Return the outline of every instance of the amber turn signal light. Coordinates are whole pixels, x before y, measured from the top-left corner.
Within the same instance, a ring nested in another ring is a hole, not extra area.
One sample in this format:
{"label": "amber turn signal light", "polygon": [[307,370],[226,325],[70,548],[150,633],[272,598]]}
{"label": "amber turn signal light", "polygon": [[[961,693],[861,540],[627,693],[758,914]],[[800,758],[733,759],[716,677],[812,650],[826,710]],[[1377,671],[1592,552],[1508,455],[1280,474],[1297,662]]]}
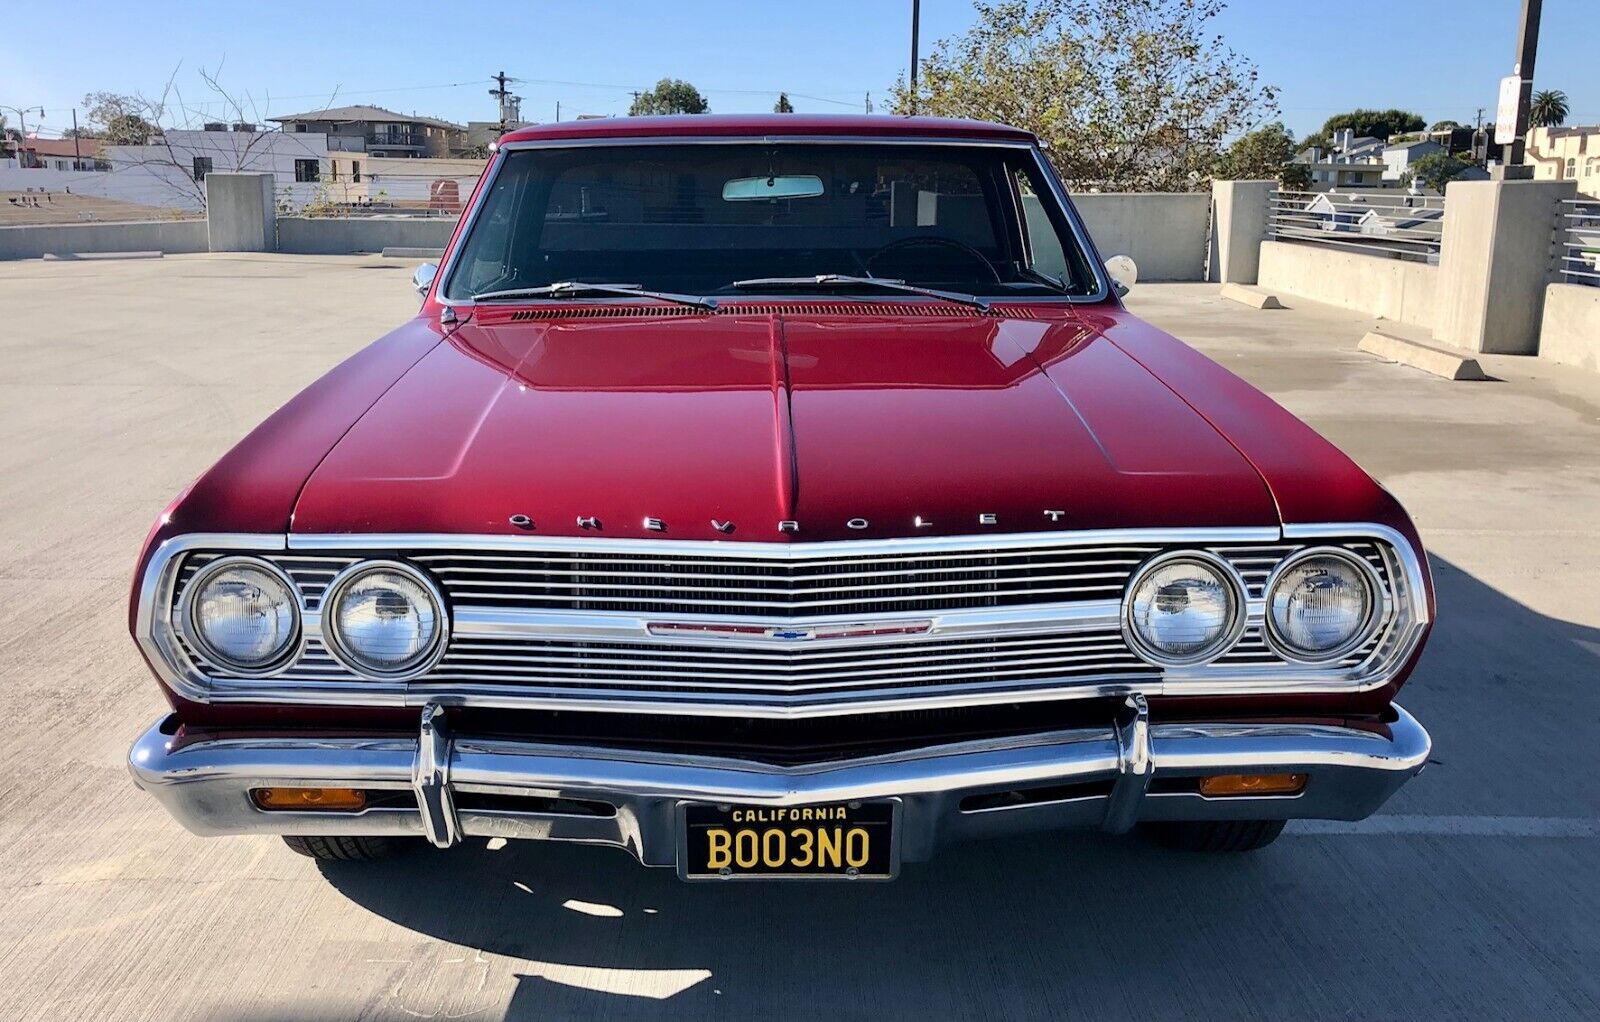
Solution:
{"label": "amber turn signal light", "polygon": [[278,810],[350,812],[363,809],[366,803],[366,793],[361,789],[306,787],[255,788],[251,793],[257,806],[264,810]]}
{"label": "amber turn signal light", "polygon": [[1304,789],[1307,779],[1307,774],[1233,774],[1211,776],[1200,779],[1199,790],[1202,795],[1211,797],[1277,795],[1297,794]]}

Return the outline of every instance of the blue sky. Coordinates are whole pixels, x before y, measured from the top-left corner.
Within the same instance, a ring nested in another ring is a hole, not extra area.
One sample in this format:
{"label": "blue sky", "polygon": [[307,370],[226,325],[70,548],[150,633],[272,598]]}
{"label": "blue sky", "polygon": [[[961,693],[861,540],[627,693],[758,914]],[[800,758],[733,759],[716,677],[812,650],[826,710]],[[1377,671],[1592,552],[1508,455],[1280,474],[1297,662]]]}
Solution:
{"label": "blue sky", "polygon": [[[46,135],[70,125],[71,108],[91,89],[158,94],[176,66],[183,99],[194,108],[218,112],[196,71],[218,67],[230,91],[251,96],[261,117],[362,101],[461,121],[494,119],[488,76],[501,69],[519,79],[525,116],[540,120],[578,115],[625,113],[630,89],[647,87],[662,76],[686,77],[706,92],[714,112],[769,110],[777,90],[787,90],[800,111],[859,111],[868,92],[880,106],[908,58],[909,0],[815,0],[781,3],[680,0],[671,3],[469,2],[220,3],[70,2],[13,4],[2,21],[6,44],[0,57],[0,105],[47,107]],[[1280,86],[1282,117],[1299,136],[1316,129],[1329,114],[1358,106],[1406,106],[1432,121],[1449,117],[1469,123],[1480,105],[1492,120],[1497,79],[1511,70],[1519,0],[1344,0],[1334,5],[1235,0],[1218,24],[1229,45],[1257,62],[1266,81]],[[1561,88],[1570,96],[1573,123],[1600,122],[1600,0],[1546,0],[1536,88]],[[973,20],[969,0],[923,0],[924,53],[932,40],[960,33]]]}

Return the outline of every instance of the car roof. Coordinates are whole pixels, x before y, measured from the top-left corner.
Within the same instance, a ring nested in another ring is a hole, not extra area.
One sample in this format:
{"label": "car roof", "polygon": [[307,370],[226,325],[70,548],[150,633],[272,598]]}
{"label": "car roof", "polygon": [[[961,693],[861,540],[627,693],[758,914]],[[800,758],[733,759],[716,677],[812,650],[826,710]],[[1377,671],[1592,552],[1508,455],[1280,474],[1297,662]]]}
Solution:
{"label": "car roof", "polygon": [[944,138],[1033,143],[1033,134],[1013,127],[981,121],[932,117],[876,115],[754,114],[704,114],[598,118],[532,125],[509,132],[500,139],[501,144],[525,141],[588,139],[683,137],[729,137],[834,136],[896,138]]}

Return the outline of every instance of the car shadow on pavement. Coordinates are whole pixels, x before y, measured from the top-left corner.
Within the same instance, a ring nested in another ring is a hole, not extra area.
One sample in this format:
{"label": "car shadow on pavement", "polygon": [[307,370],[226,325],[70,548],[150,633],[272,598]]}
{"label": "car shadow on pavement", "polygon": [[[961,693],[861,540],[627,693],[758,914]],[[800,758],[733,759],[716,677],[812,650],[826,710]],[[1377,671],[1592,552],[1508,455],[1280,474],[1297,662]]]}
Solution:
{"label": "car shadow on pavement", "polygon": [[[1581,909],[1594,895],[1564,902],[1572,870],[1600,867],[1600,843],[1363,830],[1295,834],[1294,825],[1276,845],[1247,855],[1191,855],[1162,849],[1136,836],[1042,835],[946,847],[932,862],[907,864],[896,883],[684,884],[670,871],[646,869],[617,849],[527,842],[491,849],[480,839],[443,853],[426,847],[387,863],[321,863],[326,880],[352,902],[423,935],[509,959],[516,981],[504,1018],[830,1015],[839,1017],[1104,1016],[1391,1017],[1396,990],[1441,1016],[1491,1014],[1562,1016],[1600,996],[1600,979],[1578,965],[1600,951],[1600,938]],[[1434,561],[1441,623],[1402,701],[1434,732],[1435,762],[1384,810],[1407,819],[1430,816],[1593,817],[1600,797],[1600,745],[1575,748],[1564,728],[1600,717],[1600,630],[1538,615],[1448,563]],[[1541,750],[1561,749],[1571,783],[1552,786]],[[1540,920],[1523,936],[1507,937],[1506,919]]]}

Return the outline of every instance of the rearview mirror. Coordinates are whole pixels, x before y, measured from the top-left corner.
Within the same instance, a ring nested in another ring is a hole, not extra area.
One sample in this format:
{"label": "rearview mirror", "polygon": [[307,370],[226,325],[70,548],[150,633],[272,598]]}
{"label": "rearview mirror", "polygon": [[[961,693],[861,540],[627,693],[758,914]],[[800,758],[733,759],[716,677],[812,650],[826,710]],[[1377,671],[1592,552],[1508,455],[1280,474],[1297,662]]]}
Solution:
{"label": "rearview mirror", "polygon": [[823,195],[825,190],[821,179],[814,175],[790,175],[731,179],[725,182],[722,191],[723,201],[752,201],[814,197]]}
{"label": "rearview mirror", "polygon": [[412,277],[412,284],[419,295],[426,296],[438,272],[438,267],[436,263],[427,262],[418,266]]}
{"label": "rearview mirror", "polygon": [[1138,271],[1136,263],[1129,256],[1120,254],[1111,257],[1104,263],[1113,285],[1119,297],[1126,296],[1137,281],[1138,277]]}

